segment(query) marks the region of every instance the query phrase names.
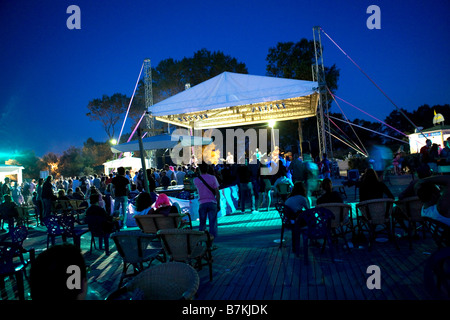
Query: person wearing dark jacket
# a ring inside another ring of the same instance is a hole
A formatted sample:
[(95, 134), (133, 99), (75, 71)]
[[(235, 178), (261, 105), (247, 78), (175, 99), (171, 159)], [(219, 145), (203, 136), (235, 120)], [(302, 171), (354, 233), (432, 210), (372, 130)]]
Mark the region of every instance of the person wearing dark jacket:
[(361, 179), (359, 190), (359, 201), (363, 201), (383, 198), (385, 195), (389, 198), (394, 199), (395, 197), (389, 189), (384, 182), (380, 181), (377, 174), (374, 169), (368, 168), (365, 172)]
[(46, 179), (42, 187), (42, 195), (41, 195), (43, 203), (43, 218), (47, 217), (47, 216), (51, 215), (51, 212), (52, 202), (56, 197), (53, 192), (53, 188), (52, 183), (53, 178), (50, 174)]

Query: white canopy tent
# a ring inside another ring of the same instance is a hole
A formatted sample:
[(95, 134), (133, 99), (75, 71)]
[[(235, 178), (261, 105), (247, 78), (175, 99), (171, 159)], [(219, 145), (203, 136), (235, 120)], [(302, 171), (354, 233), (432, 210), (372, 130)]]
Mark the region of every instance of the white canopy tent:
[(153, 105), (148, 110), (157, 120), (188, 128), (203, 129), (245, 125), (267, 122), (271, 120), (289, 120), (315, 116), (318, 102), (318, 82), (308, 81), (225, 72), (219, 75)]
[[(111, 172), (116, 172), (119, 167), (129, 168), (132, 172), (137, 172), (138, 170), (142, 168), (142, 163), (140, 158), (137, 158), (129, 156), (125, 156), (125, 157), (119, 159), (113, 160), (103, 163), (104, 169), (105, 174), (109, 174)], [(148, 159), (146, 159), (147, 163), (146, 164), (147, 168), (151, 166)]]
[[(16, 180), (19, 185), (23, 182), (22, 171), (24, 168), (23, 166), (7, 165), (0, 165), (0, 181), (3, 182), (6, 176), (7, 177), (11, 177), (11, 180)], [(10, 176), (16, 176), (16, 178), (12, 177)]]

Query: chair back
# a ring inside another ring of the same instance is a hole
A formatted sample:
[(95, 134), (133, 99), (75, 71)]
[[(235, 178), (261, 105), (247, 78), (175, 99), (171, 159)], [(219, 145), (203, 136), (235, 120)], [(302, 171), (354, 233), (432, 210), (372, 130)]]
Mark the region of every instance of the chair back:
[(423, 217), (423, 220), (427, 229), (432, 235), (433, 239), (439, 248), (448, 247), (450, 247), (450, 226), (447, 225), (441, 222), (431, 218), (427, 217)]
[(53, 235), (57, 236), (58, 235), (62, 235), (64, 232), (64, 230), (61, 225), (59, 221), (59, 217), (55, 215), (50, 215), (46, 217), (45, 217), (43, 221), (44, 224), (47, 228), (47, 232), (49, 235)]
[(359, 170), (357, 169), (352, 169), (347, 171), (347, 177), (348, 181), (352, 181), (355, 182), (359, 180), (360, 176)]
[(28, 214), (28, 207), (18, 206), (16, 207), (18, 215), (16, 220), (18, 225), (22, 225), (26, 222)]
[(333, 213), (334, 216), (331, 221), (331, 228), (337, 228), (347, 223), (352, 217), (352, 209), (351, 205), (342, 203), (322, 203), (324, 204), (320, 204), (316, 205), (316, 208), (325, 208), (329, 210)]
[(69, 200), (57, 200), (57, 203), (60, 205), (62, 210), (64, 211), (68, 211), (72, 210), (72, 208), (71, 201)]
[(144, 233), (140, 231), (131, 230), (129, 231), (121, 231), (111, 234), (111, 238), (112, 238), (120, 255), (125, 263), (129, 263), (133, 264), (140, 263), (144, 262), (145, 257), (144, 252), (147, 248), (150, 243), (155, 237)]
[(382, 198), (380, 199), (376, 199), (363, 201), (356, 204), (356, 207), (359, 211), (363, 217), (373, 224), (383, 224), (389, 221), (391, 215), (394, 202), (393, 199)]
[(0, 275), (11, 273), (15, 271), (14, 256), (18, 249), (17, 245), (9, 243), (10, 244), (0, 244)]
[(282, 203), (276, 203), (276, 208), (279, 213), (283, 225), (284, 225), (289, 228), (290, 226), (294, 225), (296, 219), (298, 215), (298, 214), (288, 206)]
[(64, 232), (64, 233), (69, 235), (73, 234), (74, 229), (75, 225), (75, 218), (71, 215), (62, 215), (58, 217), (59, 221), (59, 223), (61, 226)]
[(280, 183), (276, 186), (278, 194), (283, 195), (288, 195), (290, 192), (290, 184), (284, 183)]
[(306, 223), (307, 227), (305, 230), (301, 231), (311, 239), (319, 239), (324, 238), (329, 236), (331, 231), (331, 220), (334, 216), (332, 212), (328, 209), (319, 207), (313, 208), (302, 211), (298, 218), (304, 220)]
[(164, 229), (157, 232), (161, 239), (164, 250), (170, 256), (172, 261), (186, 262), (202, 256), (208, 250), (211, 243), (209, 233), (206, 231), (202, 231), (187, 229)]
[(159, 230), (166, 229), (179, 228), (182, 218), (179, 213), (169, 213), (167, 216), (163, 214), (156, 214), (153, 213), (145, 215), (137, 215), (134, 217), (137, 225), (143, 233), (156, 234)]
[(405, 198), (396, 202), (396, 204), (411, 222), (419, 222), (423, 221), (423, 216), (422, 218), (421, 212), (423, 204), (420, 200), (419, 197), (415, 196), (416, 197), (411, 197)]
[(11, 228), (9, 232), (11, 239), (12, 242), (19, 245), (20, 246), (22, 245), (24, 240), (27, 238), (28, 234), (28, 230), (25, 226), (21, 225), (22, 226), (17, 226), (13, 228)]
[(139, 274), (127, 285), (127, 291), (135, 293), (135, 294), (140, 293), (142, 300), (189, 300), (193, 299), (198, 289), (200, 281), (198, 273), (193, 267), (185, 263), (177, 262), (168, 262), (153, 266)]

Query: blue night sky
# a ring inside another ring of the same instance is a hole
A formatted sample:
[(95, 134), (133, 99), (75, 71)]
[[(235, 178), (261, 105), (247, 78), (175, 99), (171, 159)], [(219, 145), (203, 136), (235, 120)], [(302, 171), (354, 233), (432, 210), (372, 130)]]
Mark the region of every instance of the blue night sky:
[[(210, 1), (202, 0), (180, 1), (149, 1), (49, 0), (44, 1), (0, 0), (0, 152), (34, 150), (39, 157), (48, 152), (60, 153), (72, 146), (79, 147), (90, 137), (97, 141), (105, 141), (107, 137), (99, 122), (91, 122), (86, 115), (88, 102), (105, 94), (110, 95), (118, 92), (131, 96), (144, 58), (150, 58), (154, 67), (165, 58), (182, 59), (203, 48), (212, 51), (220, 50), (246, 64), (249, 74), (266, 75), (266, 57), (269, 49), (279, 42), (298, 41), (302, 38), (313, 39), (313, 26), (320, 26), (386, 93), (398, 106), (411, 111), (424, 104), (434, 105), (450, 103), (449, 77), (450, 71), (450, 44), (449, 1), (398, 1), (334, 0), (314, 1), (260, 0)], [(378, 118), (383, 119), (395, 108), (330, 40), (322, 33), (324, 65), (336, 64), (341, 73), (337, 95)], [(67, 7), (74, 4), (81, 8), (81, 30), (70, 30), (66, 27)], [(367, 9), (371, 5), (378, 5), (381, 10), (381, 30), (370, 30), (366, 27)], [(347, 104), (340, 102), (341, 107), (349, 119), (360, 118), (375, 121)], [(338, 108), (334, 102), (331, 111), (338, 112)], [(116, 131), (120, 132), (121, 122)]]

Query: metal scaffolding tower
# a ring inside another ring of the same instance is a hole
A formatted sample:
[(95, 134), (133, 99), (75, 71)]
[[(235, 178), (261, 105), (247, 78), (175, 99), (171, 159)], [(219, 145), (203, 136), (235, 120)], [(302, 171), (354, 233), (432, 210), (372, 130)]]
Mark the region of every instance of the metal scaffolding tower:
[(322, 47), (320, 33), (320, 27), (313, 27), (313, 34), (315, 53), (315, 63), (312, 67), (312, 71), (313, 81), (317, 81), (319, 86), (318, 90), (319, 92), (319, 97), (317, 109), (317, 124), (319, 145), (320, 159), (325, 152), (328, 158), (332, 160), (333, 155), (330, 131), (330, 122), (328, 116), (328, 110), (327, 87), (323, 62)]
[[(154, 129), (155, 122), (154, 118), (148, 110), (153, 104), (152, 78), (151, 62), (150, 59), (144, 59), (144, 74), (145, 96), (145, 113), (146, 111), (145, 120), (145, 130), (148, 136), (152, 136), (156, 134)], [(147, 155), (152, 166), (155, 158), (155, 150), (150, 150), (152, 151), (147, 151)]]
[[(150, 59), (145, 59), (144, 62), (144, 74), (145, 96), (145, 111), (148, 112), (149, 108), (149, 107), (153, 105), (152, 79), (152, 77), (151, 64)], [(146, 115), (146, 129), (150, 131), (148, 131), (148, 135), (153, 136), (154, 132), (150, 130), (155, 128), (154, 127), (154, 118), (150, 113)]]

